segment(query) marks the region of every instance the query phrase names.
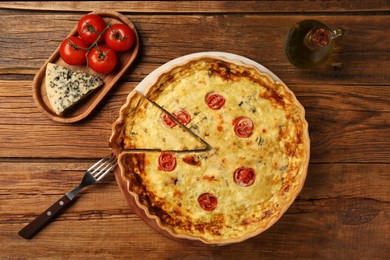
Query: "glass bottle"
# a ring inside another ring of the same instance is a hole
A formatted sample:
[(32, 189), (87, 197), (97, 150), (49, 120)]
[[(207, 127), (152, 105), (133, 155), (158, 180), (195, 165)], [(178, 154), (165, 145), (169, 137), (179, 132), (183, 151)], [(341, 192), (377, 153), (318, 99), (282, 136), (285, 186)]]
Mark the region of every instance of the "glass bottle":
[(307, 68), (317, 68), (325, 64), (332, 55), (334, 47), (334, 40), (342, 35), (343, 31), (340, 29), (332, 30), (323, 23), (316, 20), (303, 20), (294, 25), (290, 30), (287, 39), (285, 47), (286, 55), (291, 63), (298, 67)]

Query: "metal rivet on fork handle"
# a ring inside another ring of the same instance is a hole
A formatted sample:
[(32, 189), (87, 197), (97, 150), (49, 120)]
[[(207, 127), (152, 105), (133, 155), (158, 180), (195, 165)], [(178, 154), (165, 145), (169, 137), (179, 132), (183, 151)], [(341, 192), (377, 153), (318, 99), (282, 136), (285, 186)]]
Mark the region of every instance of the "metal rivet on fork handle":
[(111, 155), (104, 158), (100, 160), (89, 168), (84, 175), (82, 180), (80, 184), (75, 188), (71, 191), (67, 193), (58, 200), (42, 214), (35, 219), (21, 230), (17, 233), (24, 238), (29, 239), (31, 238), (49, 223), (49, 221), (61, 213), (62, 210), (72, 202), (78, 192), (83, 188), (87, 186), (92, 185), (98, 182), (112, 170), (117, 166), (117, 160), (115, 155)]

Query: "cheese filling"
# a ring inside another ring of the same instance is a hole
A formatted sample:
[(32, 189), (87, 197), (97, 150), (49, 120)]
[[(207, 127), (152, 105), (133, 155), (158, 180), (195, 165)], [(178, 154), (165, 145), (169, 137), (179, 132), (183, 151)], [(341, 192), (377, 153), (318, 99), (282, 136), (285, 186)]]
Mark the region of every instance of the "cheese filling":
[[(159, 153), (147, 153), (140, 156), (125, 153), (120, 160), (129, 161), (133, 160), (132, 167), (139, 165), (136, 161), (142, 161), (142, 167), (124, 168), (130, 184), (130, 190), (140, 195), (141, 201), (151, 212), (159, 217), (163, 225), (176, 233), (200, 238), (208, 242), (221, 241), (240, 238), (266, 228), (281, 215), (295, 197), (301, 187), (305, 177), (309, 156), (307, 130), (307, 126), (302, 109), (289, 91), (281, 84), (273, 82), (270, 78), (259, 73), (255, 70), (212, 60), (202, 60), (189, 65), (177, 68), (164, 77), (160, 78), (159, 82), (149, 89), (147, 96), (163, 108), (172, 113), (179, 108), (189, 112), (192, 121), (186, 126), (213, 147), (212, 151), (194, 154), (188, 153), (175, 153), (177, 165), (172, 171), (162, 171), (158, 164)], [(238, 136), (235, 130), (236, 118), (249, 117), (254, 124), (247, 137)], [(217, 205), (214, 210), (207, 211), (199, 205), (198, 197), (208, 192), (217, 198)], [(250, 170), (255, 176), (250, 185), (240, 185), (234, 176), (238, 168)], [(211, 91), (223, 96), (226, 101), (219, 109), (213, 110), (204, 102)], [(185, 156), (194, 156), (197, 160), (186, 160)], [(133, 182), (134, 175), (143, 183)], [(129, 165), (123, 161), (124, 167)], [(196, 165), (189, 162), (197, 161)]]

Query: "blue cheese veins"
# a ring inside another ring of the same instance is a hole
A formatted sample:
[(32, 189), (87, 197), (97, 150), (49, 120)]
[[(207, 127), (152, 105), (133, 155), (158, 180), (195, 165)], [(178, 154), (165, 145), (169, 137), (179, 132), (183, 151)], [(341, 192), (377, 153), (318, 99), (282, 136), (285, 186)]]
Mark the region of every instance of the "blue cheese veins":
[(103, 80), (98, 77), (90, 75), (80, 71), (71, 70), (53, 63), (48, 63), (46, 71), (46, 90), (49, 101), (55, 113), (61, 116), (66, 110), (74, 105), (94, 90), (104, 84)]

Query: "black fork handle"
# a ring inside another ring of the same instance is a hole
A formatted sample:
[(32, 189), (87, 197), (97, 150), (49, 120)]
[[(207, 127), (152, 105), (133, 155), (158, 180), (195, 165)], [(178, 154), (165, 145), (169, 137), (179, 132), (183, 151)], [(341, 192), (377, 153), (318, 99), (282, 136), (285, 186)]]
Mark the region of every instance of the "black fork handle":
[(53, 219), (59, 215), (62, 211), (70, 205), (72, 201), (76, 200), (74, 199), (70, 199), (65, 195), (64, 195), (45, 211), (22, 229), (17, 233), (22, 237), (26, 239), (30, 239), (33, 237), (41, 230)]

